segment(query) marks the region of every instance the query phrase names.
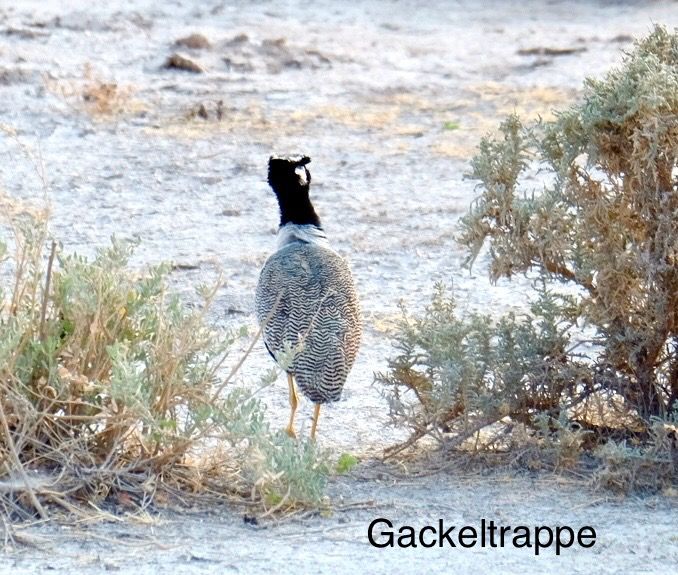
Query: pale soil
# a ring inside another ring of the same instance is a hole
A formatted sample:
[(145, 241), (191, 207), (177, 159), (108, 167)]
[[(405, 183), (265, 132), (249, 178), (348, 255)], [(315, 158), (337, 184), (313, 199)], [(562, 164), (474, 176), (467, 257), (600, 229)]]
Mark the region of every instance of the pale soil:
[[(240, 514), (221, 509), (209, 514), (164, 516), (144, 525), (109, 523), (105, 525), (33, 528), (24, 533), (35, 546), (6, 556), (4, 572), (18, 575), (40, 573), (90, 573), (109, 572), (145, 574), (160, 573), (235, 573), (258, 574), (281, 573), (387, 573), (391, 574), (484, 573), (623, 574), (670, 573), (678, 558), (675, 508), (664, 497), (639, 500), (588, 493), (575, 485), (545, 480), (506, 478), (481, 479), (442, 475), (425, 480), (395, 480), (384, 474), (379, 481), (373, 471), (360, 477), (349, 477), (336, 481), (330, 492), (338, 502), (370, 503), (362, 508), (335, 512), (329, 517), (317, 517), (255, 527), (245, 525)], [(590, 549), (564, 549), (558, 557), (553, 550), (542, 551), (537, 558), (530, 549), (395, 548), (375, 549), (367, 541), (367, 525), (377, 517), (389, 518), (397, 527), (435, 525), (443, 518), (448, 526), (479, 525), (481, 518), (505, 525), (568, 525), (576, 529), (586, 525), (594, 526), (598, 535), (597, 543)]]
[[(322, 446), (366, 456), (406, 436), (388, 425), (388, 408), (372, 378), (392, 353), (388, 337), (401, 297), (412, 309), (424, 306), (435, 280), (453, 285), (462, 309), (500, 310), (524, 305), (525, 282), (489, 286), (481, 260), (471, 275), (460, 267), (464, 255), (453, 239), (454, 224), (473, 198), (473, 182), (462, 179), (480, 136), (513, 110), (532, 118), (575, 100), (585, 76), (601, 76), (630, 47), (629, 36), (646, 34), (654, 23), (677, 24), (677, 2), (596, 2), (534, 1), (521, 3), (460, 1), (335, 3), (331, 2), (153, 2), (149, 0), (98, 3), (26, 0), (0, 6), (0, 123), (13, 128), (44, 166), (54, 233), (67, 250), (90, 254), (114, 234), (143, 239), (134, 262), (140, 265), (169, 259), (197, 269), (175, 272), (176, 286), (189, 297), (195, 284), (215, 278), (217, 267), (227, 271), (228, 284), (219, 296), (215, 321), (222, 325), (253, 325), (252, 302), (258, 270), (275, 243), (276, 205), (265, 183), (265, 163), (272, 152), (302, 151), (312, 156), (313, 196), (332, 243), (351, 260), (366, 316), (365, 342), (340, 404), (324, 411), (319, 428)], [(254, 529), (244, 525), (239, 512), (222, 508), (209, 515), (161, 516), (148, 525), (118, 524), (32, 527), (26, 534), (37, 544), (0, 557), (0, 573), (74, 572), (271, 573), (280, 571), (430, 573), (473, 569), (478, 572), (663, 573), (678, 562), (675, 499), (617, 499), (573, 485), (527, 479), (465, 478), (453, 473), (422, 479), (376, 480), (374, 464), (365, 463), (351, 476), (334, 480), (329, 491), (334, 502), (374, 502), (371, 506)], [(491, 519), (528, 524), (591, 524), (599, 531), (596, 548), (534, 558), (528, 550), (373, 550), (366, 542), (367, 525), (377, 514), (422, 526), (443, 517), (451, 523)], [(2, 186), (9, 195), (40, 203), (44, 199), (39, 179), (12, 139), (3, 139)], [(282, 425), (288, 413), (284, 381), (260, 392), (273, 422)], [(255, 382), (272, 364), (260, 346), (242, 371), (242, 383)], [(163, 62), (176, 50), (203, 66), (204, 74), (161, 69)], [(204, 33), (212, 47), (198, 50), (172, 47), (174, 40), (193, 32)], [(541, 48), (573, 50), (567, 55), (525, 55), (517, 52)], [(308, 433), (309, 403), (299, 424)]]

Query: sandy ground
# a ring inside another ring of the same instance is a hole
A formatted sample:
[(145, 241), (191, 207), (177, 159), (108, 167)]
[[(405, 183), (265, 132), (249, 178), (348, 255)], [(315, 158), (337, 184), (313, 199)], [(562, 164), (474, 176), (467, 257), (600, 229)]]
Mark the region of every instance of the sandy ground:
[[(312, 157), (313, 197), (331, 241), (351, 261), (366, 317), (365, 341), (341, 402), (323, 414), (320, 424), (321, 445), (366, 456), (404, 437), (404, 432), (389, 427), (386, 402), (371, 381), (391, 353), (388, 334), (402, 298), (413, 310), (425, 305), (435, 280), (451, 284), (462, 308), (500, 310), (524, 305), (525, 281), (488, 286), (481, 260), (472, 275), (460, 268), (463, 255), (453, 238), (454, 224), (474, 197), (474, 183), (463, 178), (478, 140), (511, 110), (532, 118), (575, 100), (585, 76), (599, 76), (617, 62), (633, 36), (648, 33), (653, 23), (677, 24), (677, 2), (565, 1), (495, 2), (454, 1), (332, 2), (111, 1), (94, 6), (84, 2), (24, 0), (0, 5), (0, 123), (13, 128), (44, 168), (54, 233), (68, 251), (90, 254), (112, 236), (142, 238), (134, 263), (141, 265), (170, 259), (187, 268), (174, 273), (175, 284), (189, 299), (194, 286), (226, 270), (228, 282), (218, 298), (214, 321), (224, 326), (254, 325), (252, 302), (259, 269), (274, 246), (277, 217), (275, 201), (264, 180), (269, 154), (302, 151)], [(369, 464), (352, 476), (334, 480), (329, 495), (345, 502), (372, 502), (369, 507), (257, 529), (245, 526), (236, 512), (158, 518), (149, 525), (45, 526), (29, 530), (38, 546), (0, 557), (0, 573), (79, 572), (274, 572), (299, 563), (316, 572), (440, 572), (444, 570), (637, 573), (663, 572), (678, 560), (674, 502), (617, 500), (573, 487), (515, 479), (466, 480), (453, 474), (413, 480), (377, 480)], [(452, 522), (471, 521), (484, 516), (530, 524), (589, 523), (598, 529), (601, 543), (593, 549), (536, 558), (524, 551), (373, 550), (366, 541), (367, 523), (378, 514), (422, 525), (443, 516)], [(8, 194), (39, 203), (45, 200), (41, 180), (11, 137), (2, 141), (1, 185)], [(284, 380), (260, 392), (274, 422), (282, 424), (288, 414)], [(272, 366), (261, 346), (242, 370), (241, 383), (252, 385)], [(195, 61), (202, 74), (162, 68), (165, 60), (176, 51)], [(211, 45), (201, 48), (175, 47), (174, 41), (191, 33), (202, 33)], [(302, 431), (308, 432), (311, 405), (303, 405)]]
[[(166, 516), (143, 525), (113, 523), (102, 525), (34, 528), (24, 533), (36, 547), (7, 555), (1, 572), (19, 575), (41, 573), (130, 573), (223, 574), (315, 573), (323, 575), (338, 573), (370, 573), (409, 574), (470, 573), (629, 574), (670, 573), (678, 558), (675, 507), (668, 506), (665, 499), (630, 500), (583, 492), (579, 486), (548, 481), (505, 478), (483, 479), (440, 475), (432, 480), (396, 480), (373, 470), (336, 481), (330, 491), (337, 502), (351, 502), (357, 506), (335, 511), (331, 516), (257, 526), (246, 525), (240, 515), (223, 510), (198, 515)], [(506, 525), (568, 525), (576, 529), (589, 524), (595, 528), (599, 539), (591, 549), (564, 549), (558, 557), (553, 550), (542, 551), (537, 558), (531, 549), (390, 548), (376, 549), (368, 544), (367, 529), (371, 521), (382, 516), (397, 525), (437, 525), (439, 517), (449, 526), (478, 525), (482, 518)]]

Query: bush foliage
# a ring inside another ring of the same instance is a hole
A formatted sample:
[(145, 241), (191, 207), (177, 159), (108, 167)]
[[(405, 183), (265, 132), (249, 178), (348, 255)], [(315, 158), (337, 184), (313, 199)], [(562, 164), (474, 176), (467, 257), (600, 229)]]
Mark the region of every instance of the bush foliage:
[(251, 393), (224, 380), (223, 367), (233, 360), (233, 348), (238, 334), (221, 332), (209, 326), (205, 318), (218, 285), (198, 289), (204, 304), (189, 308), (167, 288), (170, 266), (162, 265), (138, 272), (127, 265), (136, 243), (116, 239), (90, 259), (75, 255), (64, 256), (54, 243), (49, 259), (46, 217), (19, 209), (5, 212), (1, 228), (7, 241), (0, 243), (0, 388), (0, 516), (15, 520), (38, 513), (46, 517), (55, 503), (71, 513), (84, 501), (94, 504), (123, 496), (141, 509), (151, 504), (158, 493), (186, 492), (249, 497), (280, 509), (302, 503), (316, 504), (321, 500), (329, 467), (325, 455), (309, 442), (294, 443), (282, 433), (272, 433), (265, 420), (263, 408)]
[[(551, 430), (564, 417), (593, 437), (652, 437), (656, 419), (672, 426), (678, 406), (678, 104), (678, 34), (657, 26), (648, 37), (636, 43), (619, 69), (611, 71), (603, 80), (586, 80), (582, 101), (557, 114), (553, 121), (524, 125), (516, 115), (501, 123), (498, 136), (484, 138), (472, 163), (471, 177), (479, 181), (480, 195), (461, 222), (460, 242), (468, 248), (470, 266), (486, 245), (489, 249), (490, 275), (493, 280), (531, 272), (542, 279), (531, 313), (520, 319), (510, 315), (498, 321), (478, 314), (462, 321), (454, 315), (454, 304), (438, 290), (423, 318), (405, 318), (396, 340), (401, 353), (390, 364), (389, 372), (377, 377), (390, 386), (396, 417), (405, 417), (420, 435), (434, 430), (460, 430), (459, 438), (496, 421), (522, 422), (536, 430), (546, 416)], [(584, 359), (574, 354), (583, 324), (595, 332), (596, 351)], [(411, 413), (400, 397), (411, 389), (420, 404)], [(563, 284), (570, 287), (571, 298), (556, 295)], [(534, 190), (535, 175), (544, 187)]]
[[(539, 415), (546, 413), (557, 419), (567, 397), (582, 397), (586, 391), (576, 389), (588, 373), (587, 367), (569, 352), (568, 321), (562, 317), (561, 302), (558, 297), (542, 288), (538, 299), (531, 307), (532, 313), (519, 317), (512, 313), (502, 318), (495, 324), (489, 315), (476, 314), (463, 318), (458, 318), (454, 299), (447, 296), (442, 285), (437, 285), (432, 301), (421, 317), (412, 317), (405, 311), (399, 330), (396, 345), (400, 354), (389, 362), (390, 371), (377, 377), (391, 389), (390, 397), (393, 416), (414, 425), (416, 435), (433, 434), (442, 439), (450, 433), (463, 440), (484, 428), (510, 417), (513, 422), (521, 422), (537, 428)], [(402, 394), (411, 390), (417, 396), (418, 404), (409, 407)]]

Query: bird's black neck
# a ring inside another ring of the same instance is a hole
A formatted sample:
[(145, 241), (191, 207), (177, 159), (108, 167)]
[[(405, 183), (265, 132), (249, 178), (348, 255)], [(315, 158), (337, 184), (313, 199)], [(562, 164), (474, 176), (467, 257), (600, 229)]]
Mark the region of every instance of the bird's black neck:
[(309, 187), (294, 186), (294, 189), (286, 188), (273, 188), (278, 200), (280, 211), (280, 227), (290, 223), (301, 225), (313, 225), (321, 229), (321, 222), (313, 206), (309, 197)]

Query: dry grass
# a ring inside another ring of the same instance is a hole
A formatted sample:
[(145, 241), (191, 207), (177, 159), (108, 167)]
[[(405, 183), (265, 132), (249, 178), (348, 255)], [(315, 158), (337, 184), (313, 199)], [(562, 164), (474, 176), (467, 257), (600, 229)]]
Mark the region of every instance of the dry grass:
[[(572, 97), (570, 92), (548, 88), (531, 88), (500, 91), (497, 84), (487, 83), (467, 87), (459, 98), (438, 100), (407, 92), (399, 92), (368, 95), (353, 104), (340, 103), (305, 105), (291, 112), (280, 110), (261, 96), (254, 96), (246, 102), (236, 106), (215, 98), (197, 101), (189, 107), (156, 119), (152, 128), (144, 128), (148, 133), (157, 136), (186, 139), (208, 138), (224, 134), (250, 139), (255, 137), (258, 142), (275, 146), (280, 136), (290, 138), (306, 137), (319, 131), (325, 133), (329, 124), (362, 136), (351, 143), (354, 149), (382, 155), (401, 155), (420, 148), (423, 137), (429, 153), (466, 160), (474, 151), (483, 135), (495, 129), (495, 119), (507, 111), (523, 111), (530, 117), (551, 117), (552, 107)], [(446, 128), (451, 122), (459, 126), (452, 130)]]
[(81, 78), (68, 81), (62, 80), (45, 79), (47, 90), (58, 97), (78, 113), (84, 113), (96, 120), (111, 120), (121, 116), (140, 113), (146, 109), (145, 105), (139, 100), (134, 97), (136, 90), (132, 85), (122, 85), (117, 82), (103, 79), (94, 69), (91, 64), (85, 64)]
[(514, 113), (533, 120), (540, 118), (547, 120), (553, 119), (554, 108), (572, 101), (575, 92), (545, 86), (537, 87), (507, 89), (505, 85), (493, 82), (470, 85), (468, 89), (470, 96), (456, 100), (454, 111), (439, 111), (437, 115), (441, 123), (451, 117), (460, 118), (459, 129), (441, 132), (432, 145), (432, 152), (438, 155), (465, 160), (474, 154), (482, 137), (489, 133), (497, 133), (496, 119)]

